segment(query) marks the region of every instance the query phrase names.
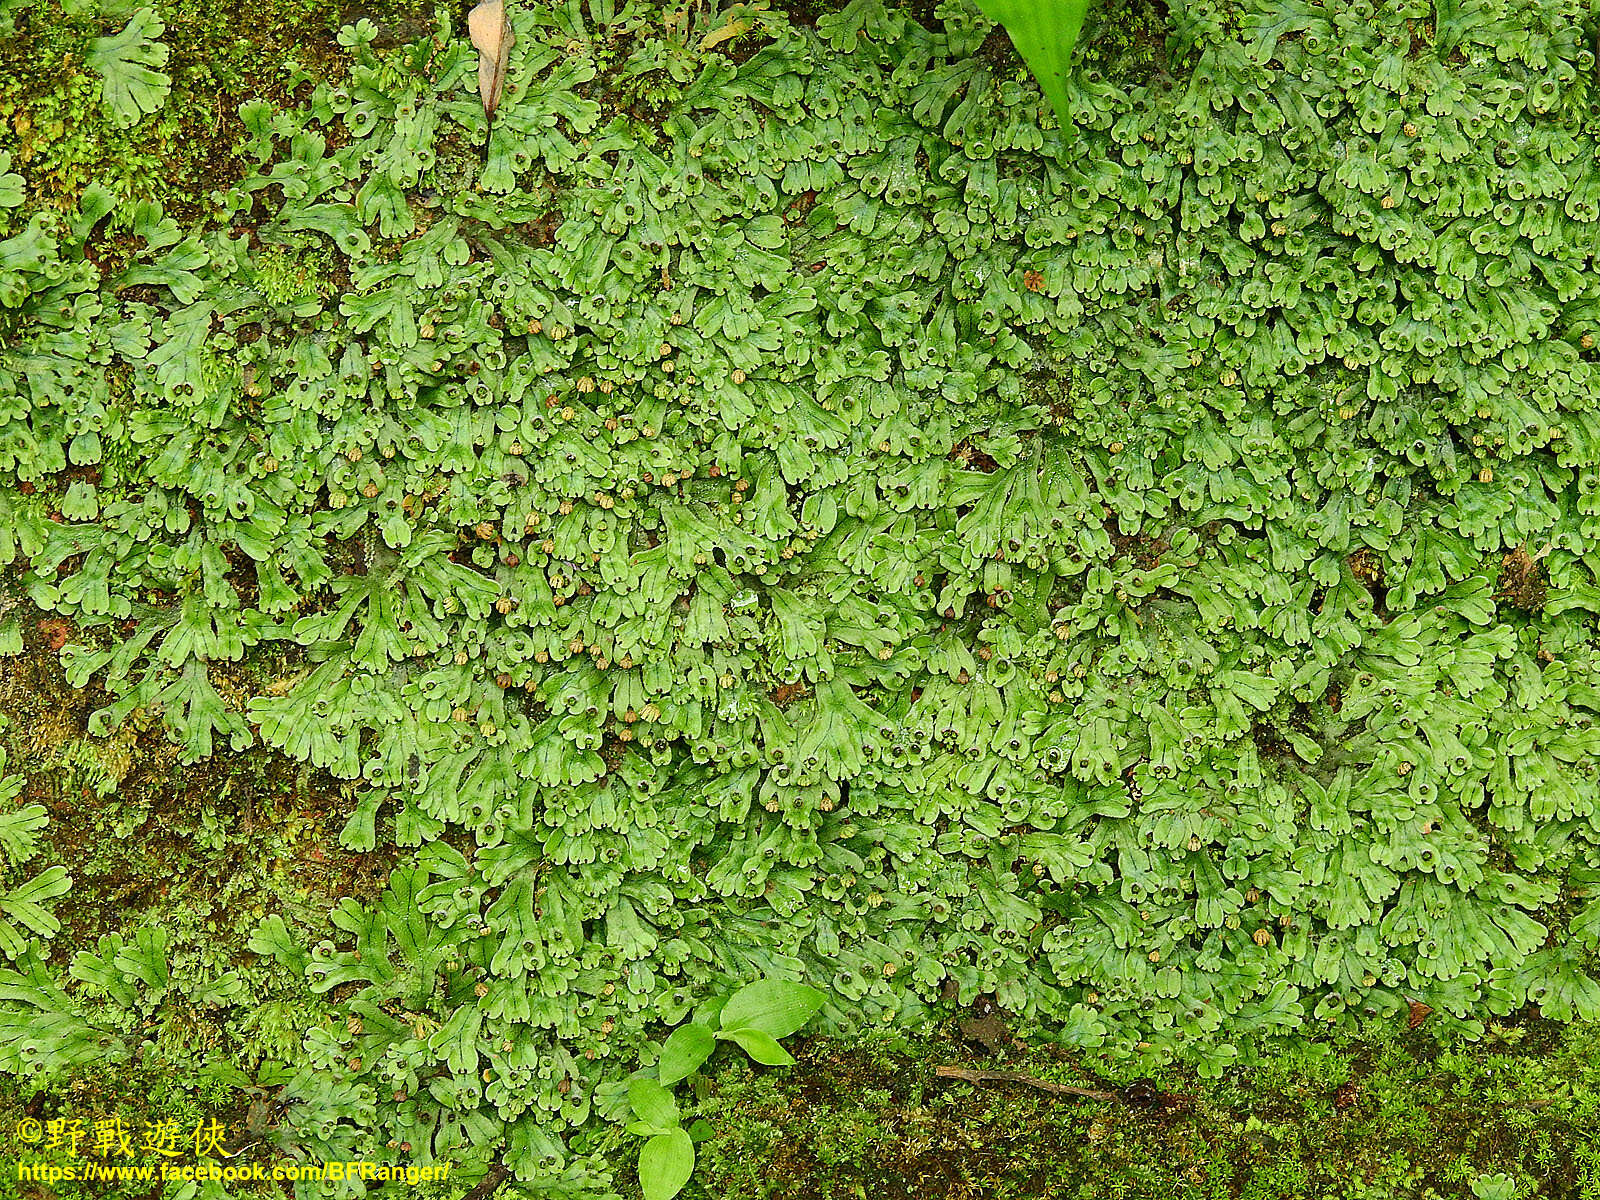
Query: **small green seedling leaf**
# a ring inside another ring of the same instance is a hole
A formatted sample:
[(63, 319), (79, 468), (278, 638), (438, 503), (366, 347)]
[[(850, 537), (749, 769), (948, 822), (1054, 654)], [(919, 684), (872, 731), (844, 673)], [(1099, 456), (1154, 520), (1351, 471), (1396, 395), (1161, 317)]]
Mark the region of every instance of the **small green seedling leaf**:
[(1512, 1177), (1502, 1173), (1480, 1176), (1471, 1183), (1473, 1196), (1480, 1200), (1514, 1200), (1518, 1193), (1515, 1181)]
[(768, 979), (747, 985), (729, 998), (721, 1013), (721, 1028), (726, 1031), (756, 1030), (776, 1040), (788, 1036), (805, 1025), (826, 1002), (826, 994), (810, 986), (780, 979)]
[(1064, 128), (1068, 125), (1068, 73), (1071, 55), (1087, 12), (1090, 0), (976, 0), (978, 8), (989, 18), (1004, 25), (1017, 51), (1027, 63)]
[(684, 1186), (693, 1172), (695, 1154), (693, 1142), (688, 1132), (681, 1129), (673, 1129), (651, 1138), (642, 1149), (639, 1161), (639, 1178), (645, 1200), (671, 1200)]
[(713, 1031), (706, 1026), (694, 1021), (677, 1028), (665, 1041), (658, 1065), (658, 1071), (661, 1084), (669, 1086), (681, 1080), (700, 1068), (715, 1049), (716, 1040)]
[(792, 1066), (796, 1060), (769, 1034), (753, 1029), (724, 1030), (719, 1037), (736, 1042), (755, 1062), (769, 1066)]
[(635, 1114), (641, 1122), (658, 1130), (668, 1130), (676, 1127), (679, 1121), (679, 1112), (677, 1104), (670, 1092), (657, 1081), (641, 1077), (630, 1080), (628, 1087), (630, 1103)]

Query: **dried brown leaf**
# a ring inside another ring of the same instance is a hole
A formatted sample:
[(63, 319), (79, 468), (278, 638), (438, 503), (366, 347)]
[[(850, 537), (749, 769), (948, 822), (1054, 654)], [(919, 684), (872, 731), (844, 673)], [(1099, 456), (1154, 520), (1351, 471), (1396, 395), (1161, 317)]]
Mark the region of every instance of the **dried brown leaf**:
[(723, 42), (730, 40), (750, 30), (753, 26), (753, 22), (747, 19), (730, 18), (729, 22), (721, 28), (707, 35), (701, 40), (699, 48), (703, 51), (712, 49)]
[(754, 3), (735, 6), (734, 11), (730, 12), (724, 25), (703, 37), (698, 47), (703, 51), (712, 49), (726, 41), (739, 37), (755, 28), (760, 15), (768, 10), (770, 0), (758, 0)]
[(468, 15), (468, 30), (473, 46), (479, 51), (479, 89), (486, 116), (491, 121), (501, 101), (510, 51), (515, 41), (506, 12), (504, 0), (482, 0)]

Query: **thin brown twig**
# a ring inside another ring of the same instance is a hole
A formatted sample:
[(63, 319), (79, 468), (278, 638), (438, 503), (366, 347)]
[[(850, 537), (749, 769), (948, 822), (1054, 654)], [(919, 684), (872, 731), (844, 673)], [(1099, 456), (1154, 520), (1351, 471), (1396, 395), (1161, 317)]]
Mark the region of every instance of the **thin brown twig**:
[(484, 1178), (470, 1191), (466, 1195), (462, 1200), (487, 1200), (512, 1173), (505, 1165), (497, 1162), (491, 1166)]
[(1122, 1098), (1116, 1093), (1061, 1084), (1016, 1072), (965, 1068), (957, 1066), (941, 1065), (934, 1070), (937, 1076), (958, 1079), (974, 1083), (994, 1082), (1022, 1084), (1055, 1094), (1067, 1094), (1105, 1101), (1116, 1101)]

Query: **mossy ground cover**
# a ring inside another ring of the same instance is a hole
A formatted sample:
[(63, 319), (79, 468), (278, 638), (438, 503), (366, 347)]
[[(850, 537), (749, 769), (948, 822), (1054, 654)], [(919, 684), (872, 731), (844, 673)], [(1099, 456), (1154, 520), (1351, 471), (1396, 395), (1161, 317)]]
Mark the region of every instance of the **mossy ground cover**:
[[(61, 927), (50, 947), (56, 963), (99, 948), (102, 936), (148, 925), (167, 931), (169, 969), (180, 983), (139, 1012), (102, 1011), (103, 1026), (134, 1038), (138, 1048), (130, 1060), (88, 1066), (46, 1087), (11, 1076), (5, 1081), (3, 1130), (7, 1167), (41, 1158), (42, 1142), (18, 1135), (19, 1122), (82, 1121), (85, 1132), (97, 1121), (120, 1116), (137, 1147), (140, 1134), (157, 1122), (172, 1121), (186, 1131), (214, 1118), (233, 1132), (235, 1149), (251, 1127), (252, 1106), (274, 1090), (275, 1073), (297, 1060), (306, 1028), (322, 1019), (322, 1003), (293, 975), (247, 946), (250, 931), (267, 911), (282, 913), (300, 929), (325, 928), (330, 911), (342, 896), (378, 894), (390, 855), (351, 855), (333, 838), (349, 804), (348, 788), (324, 773), (262, 750), (185, 768), (160, 731), (133, 724), (109, 738), (89, 735), (84, 727), (96, 697), (66, 684), (53, 645), (60, 633), (48, 617), (28, 611), (24, 653), (9, 658), (0, 683), (0, 752), (21, 784), (16, 804), (39, 804), (49, 813), (38, 858), (71, 866), (74, 887), (53, 912)], [(30, 1197), (146, 1196), (150, 1186), (19, 1182), (14, 1175), (0, 1182), (0, 1195)], [(192, 984), (228, 973), (238, 976), (250, 1003), (199, 999)], [(164, 1161), (158, 1153), (108, 1160), (142, 1166)]]
[[(1599, 1012), (1600, 732), (1596, 225), (1600, 223), (1593, 15), (1573, 4), (1108, 4), (1086, 28), (1070, 129), (1057, 129), (1000, 33), (964, 3), (826, 3), (736, 11), (595, 2), (518, 7), (510, 89), (490, 134), (456, 11), (259, 2), (236, 11), (153, 2), (0, 4), (0, 150), (0, 710), (29, 831), (10, 821), (2, 916), (36, 936), (9, 950), (0, 1028), (13, 1112), (229, 1120), (250, 1154), (457, 1161), (464, 1189), (502, 1169), (533, 1195), (588, 1197), (632, 1188), (619, 1089), (695, 1003), (771, 972), (828, 988), (820, 1037), (791, 1074), (750, 1079), (725, 1063), (697, 1091), (704, 1195), (1581, 1195), (1594, 1188), (1592, 1018)], [(1182, 1101), (1155, 1113), (936, 1081), (931, 1065), (973, 1059), (949, 1021), (987, 995), (1035, 1048), (1006, 1066), (1080, 1083), (1148, 1074)], [(44, 909), (17, 898), (35, 876), (51, 885)]]
[[(778, 1072), (723, 1061), (703, 1086), (694, 1111), (713, 1126), (688, 1196), (697, 1200), (849, 1200), (1232, 1197), (1272, 1200), (1470, 1196), (1473, 1181), (1508, 1179), (1522, 1196), (1587, 1198), (1600, 1187), (1600, 1029), (1531, 1018), (1492, 1026), (1483, 1042), (1435, 1041), (1426, 1030), (1377, 1025), (1362, 1036), (1282, 1048), (1257, 1066), (1216, 1081), (1166, 1067), (1151, 1080), (1162, 1095), (1149, 1107), (1050, 1096), (1023, 1084), (975, 1085), (937, 1077), (939, 1064), (998, 1070), (1112, 1091), (1134, 1080), (1125, 1061), (1012, 1042), (1002, 1025), (984, 1044), (963, 1031), (960, 1017), (922, 1039), (883, 1034), (844, 1043), (814, 1037), (797, 1046), (798, 1066)], [(27, 654), (12, 660), (0, 692), (9, 768), (27, 780), (22, 796), (49, 809), (49, 858), (74, 864), (75, 887), (56, 912), (63, 925), (53, 950), (64, 959), (105, 933), (153, 923), (173, 931), (174, 970), (225, 963), (251, 980), (259, 1004), (196, 1008), (175, 994), (153, 1013), (140, 1063), (80, 1071), (47, 1087), (11, 1078), (0, 1085), (0, 1163), (35, 1160), (39, 1144), (17, 1137), (19, 1122), (121, 1117), (130, 1130), (168, 1119), (187, 1129), (209, 1118), (255, 1138), (274, 1117), (271, 1088), (247, 1091), (240, 1083), (296, 1062), (304, 1027), (317, 1019), (321, 1001), (243, 942), (252, 917), (281, 908), (307, 931), (321, 927), (339, 895), (373, 896), (374, 856), (345, 853), (331, 835), (348, 797), (337, 780), (263, 752), (240, 756), (223, 769), (183, 767), (157, 728), (95, 739), (82, 728), (95, 699), (66, 685), (52, 651), (49, 618), (31, 613)], [(25, 1200), (148, 1200), (149, 1186), (0, 1181), (0, 1195)], [(418, 1190), (455, 1200), (467, 1187)], [(161, 1160), (145, 1154), (125, 1161), (144, 1166)]]
[[(814, 1044), (789, 1074), (754, 1077), (746, 1070), (720, 1074), (700, 1110), (718, 1131), (700, 1150), (704, 1177), (690, 1194), (723, 1200), (785, 1196), (803, 1200), (1071, 1197), (1247, 1197), (1251, 1200), (1472, 1196), (1502, 1182), (1518, 1195), (1581, 1197), (1600, 1187), (1600, 1139), (1595, 1134), (1597, 1065), (1591, 1030), (1539, 1024), (1498, 1029), (1486, 1044), (1450, 1049), (1401, 1034), (1296, 1049), (1223, 1081), (1198, 1079), (1181, 1069), (1158, 1072), (1159, 1095), (1148, 1108), (1052, 1097), (1018, 1084), (971, 1085), (937, 1077), (936, 1065), (973, 1060), (957, 1036), (897, 1045), (885, 1039), (850, 1045)], [(1103, 1088), (1130, 1081), (1114, 1064), (1039, 1050), (1011, 1050), (1004, 1066), (1050, 1080)]]
[[(776, 1072), (723, 1061), (702, 1086), (694, 1111), (713, 1127), (687, 1195), (696, 1200), (794, 1200), (1247, 1197), (1257, 1200), (1470, 1196), (1473, 1182), (1507, 1180), (1520, 1196), (1587, 1198), (1600, 1186), (1600, 1030), (1531, 1018), (1492, 1026), (1484, 1041), (1435, 1041), (1426, 1030), (1377, 1025), (1360, 1036), (1282, 1048), (1253, 1068), (1213, 1081), (1170, 1066), (1152, 1078), (1159, 1095), (1145, 1106), (1049, 1096), (1025, 1084), (976, 1085), (937, 1077), (940, 1064), (1012, 1071), (1042, 1080), (1113, 1091), (1135, 1080), (1125, 1061), (1012, 1041), (1004, 1027), (982, 1022), (983, 1042), (960, 1017), (921, 1039), (882, 1034), (843, 1043), (815, 1037), (796, 1046), (798, 1066)], [(176, 994), (150, 1015), (150, 1045), (138, 1064), (82, 1070), (47, 1087), (10, 1078), (0, 1085), (0, 1162), (33, 1161), (39, 1144), (17, 1137), (19, 1122), (121, 1117), (130, 1130), (168, 1119), (187, 1129), (212, 1118), (254, 1139), (274, 1120), (273, 1088), (245, 1090), (240, 1075), (266, 1077), (296, 1061), (304, 1025), (317, 1019), (320, 1000), (245, 946), (240, 915), (284, 906), (307, 931), (320, 927), (339, 895), (373, 895), (371, 857), (341, 852), (328, 829), (346, 799), (337, 780), (263, 753), (241, 756), (224, 774), (180, 765), (157, 729), (95, 739), (82, 728), (93, 699), (65, 685), (51, 649), (49, 620), (33, 613), (28, 654), (13, 660), (0, 694), (10, 768), (27, 780), (23, 796), (50, 809), (50, 858), (74, 864), (75, 888), (59, 908), (58, 955), (92, 947), (99, 934), (154, 923), (173, 931), (175, 972), (195, 963), (231, 965), (253, 982), (260, 1004), (196, 1009)], [(0, 1195), (25, 1200), (148, 1200), (149, 1186), (0, 1181)], [(417, 1190), (455, 1200), (467, 1187)], [(160, 1156), (138, 1155), (129, 1164), (157, 1164)], [(269, 1158), (257, 1147), (243, 1161)]]
[[(101, 77), (85, 66), (91, 43), (122, 24), (93, 4), (46, 2), (7, 6), (8, 32), (0, 42), (0, 65), (6, 84), (0, 106), (15, 167), (26, 171), (30, 184), (28, 206), (73, 207), (90, 182), (108, 187), (118, 199), (160, 200), (191, 219), (204, 213), (213, 188), (233, 183), (244, 169), (236, 154), (244, 133), (237, 105), (250, 96), (285, 105), (305, 79), (338, 79), (346, 68), (345, 54), (334, 39), (342, 20), (336, 5), (269, 2), (224, 8), (194, 3), (156, 5), (164, 24), (173, 99), (154, 117), (122, 127), (104, 110)], [(415, 15), (396, 4), (397, 21)]]

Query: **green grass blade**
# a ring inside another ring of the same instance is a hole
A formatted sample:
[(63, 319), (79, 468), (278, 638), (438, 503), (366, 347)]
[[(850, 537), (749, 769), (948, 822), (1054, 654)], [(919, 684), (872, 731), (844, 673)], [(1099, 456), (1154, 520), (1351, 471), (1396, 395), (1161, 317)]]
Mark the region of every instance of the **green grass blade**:
[(977, 6), (987, 17), (1000, 23), (1005, 27), (1016, 49), (1028, 65), (1064, 128), (1068, 125), (1067, 84), (1070, 59), (1089, 6), (1089, 0), (976, 0)]

